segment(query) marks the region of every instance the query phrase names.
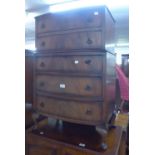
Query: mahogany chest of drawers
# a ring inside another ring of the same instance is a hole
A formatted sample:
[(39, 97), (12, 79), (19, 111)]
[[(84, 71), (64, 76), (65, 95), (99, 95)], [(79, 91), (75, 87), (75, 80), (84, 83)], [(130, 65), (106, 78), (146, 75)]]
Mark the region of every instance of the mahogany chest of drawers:
[(57, 13), (49, 13), (36, 17), (36, 42), (37, 54), (35, 54), (34, 67), (34, 106), (39, 113), (44, 115), (71, 122), (90, 125), (98, 125), (107, 123), (114, 109), (115, 89), (115, 74), (114, 35), (114, 21), (109, 11), (106, 7), (90, 7), (92, 8), (79, 9), (72, 11)]

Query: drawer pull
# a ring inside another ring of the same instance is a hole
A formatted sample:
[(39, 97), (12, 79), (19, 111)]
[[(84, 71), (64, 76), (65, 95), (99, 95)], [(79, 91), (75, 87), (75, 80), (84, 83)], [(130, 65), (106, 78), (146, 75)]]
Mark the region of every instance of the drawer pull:
[(45, 42), (43, 41), (41, 44), (41, 46), (45, 47), (43, 46), (45, 46)]
[(45, 23), (41, 24), (41, 28), (44, 29), (45, 28), (45, 24), (43, 24)]
[(40, 82), (40, 86), (42, 87), (46, 84), (43, 82), (44, 81)]
[(85, 89), (86, 91), (90, 91), (91, 90), (91, 86), (87, 85), (86, 85)]
[(92, 110), (88, 109), (86, 111), (87, 116), (88, 115), (92, 115)]
[(63, 89), (65, 88), (65, 84), (60, 84), (59, 87)]
[(41, 62), (40, 65), (40, 67), (45, 67), (45, 63), (43, 62)]
[(91, 60), (85, 60), (85, 64), (90, 64), (91, 62)]
[(87, 44), (92, 44), (94, 42), (89, 38), (88, 37)]
[(44, 102), (41, 102), (40, 105), (42, 107), (44, 107)]

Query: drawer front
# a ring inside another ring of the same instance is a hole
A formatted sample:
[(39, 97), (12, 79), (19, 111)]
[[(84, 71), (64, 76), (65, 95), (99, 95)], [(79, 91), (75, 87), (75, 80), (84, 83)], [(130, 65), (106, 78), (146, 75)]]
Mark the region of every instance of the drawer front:
[(90, 10), (85, 11), (87, 10), (74, 11), (70, 11), (70, 13), (65, 12), (61, 13), (49, 14), (45, 15), (40, 18), (37, 18), (36, 23), (36, 31), (37, 33), (41, 33), (53, 31), (58, 31), (71, 29), (86, 28), (96, 27), (101, 26), (102, 22), (102, 21), (104, 17), (101, 12), (101, 9), (88, 9)]
[(36, 146), (31, 145), (33, 146), (29, 145), (29, 149), (28, 150), (29, 154), (27, 155), (59, 155), (58, 152), (58, 150), (56, 149), (48, 148), (40, 146), (34, 145)]
[(37, 102), (37, 109), (41, 112), (63, 118), (63, 117), (72, 119), (76, 120), (91, 121), (100, 121), (101, 117), (101, 108), (99, 103), (86, 103), (71, 101), (67, 101), (63, 100), (55, 99), (49, 97), (37, 96), (36, 100)]
[(92, 78), (85, 77), (81, 77), (69, 76), (71, 77), (60, 75), (61, 76), (52, 75), (54, 76), (46, 75), (39, 75), (37, 76), (36, 77), (36, 86), (38, 90), (54, 93), (59, 93), (64, 94), (62, 93), (73, 95), (90, 96), (94, 97), (98, 97), (102, 95), (102, 91), (101, 86), (102, 88), (101, 78), (97, 78), (91, 77)]
[(51, 57), (45, 56), (47, 57), (37, 57), (36, 60), (36, 70), (47, 71), (60, 71), (79, 72), (94, 72), (101, 73), (102, 71), (102, 65), (103, 57), (101, 56), (55, 56)]
[(103, 46), (102, 43), (101, 38), (102, 40), (102, 35), (101, 31), (94, 31), (92, 32), (78, 32), (74, 33), (62, 34), (47, 36), (36, 38), (36, 46), (38, 50), (44, 50), (57, 49), (61, 50), (68, 49), (79, 49), (83, 48), (88, 49), (97, 48), (101, 48)]

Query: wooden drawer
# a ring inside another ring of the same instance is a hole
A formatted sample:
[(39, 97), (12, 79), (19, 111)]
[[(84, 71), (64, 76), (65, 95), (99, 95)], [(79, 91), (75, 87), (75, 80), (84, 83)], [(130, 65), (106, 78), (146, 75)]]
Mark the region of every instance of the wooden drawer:
[(87, 103), (71, 101), (56, 99), (49, 97), (41, 96), (37, 96), (36, 99), (37, 104), (37, 108), (39, 111), (39, 112), (47, 114), (54, 116), (58, 118), (61, 118), (65, 120), (70, 119), (76, 122), (76, 120), (83, 121), (87, 121), (93, 123), (96, 121), (98, 121), (97, 122), (101, 120), (101, 104), (99, 103)]
[(88, 78), (90, 77), (81, 77), (73, 76), (55, 75), (37, 75), (36, 78), (36, 86), (37, 90), (39, 90), (51, 93), (67, 94), (72, 95), (76, 95), (92, 97), (98, 97), (102, 96), (102, 79), (100, 78), (94, 77)]
[(30, 144), (28, 151), (28, 155), (61, 155), (59, 154), (58, 154), (58, 150), (56, 149), (43, 147), (41, 146), (33, 145), (31, 146)]
[(97, 27), (101, 26), (104, 19), (103, 12), (104, 12), (104, 8), (103, 7), (101, 8), (91, 8), (87, 9), (73, 10), (68, 13), (67, 11), (62, 13), (52, 13), (40, 16), (36, 18), (36, 33), (43, 33), (53, 31), (58, 31), (72, 29), (86, 28)]
[(76, 72), (80, 72), (89, 73), (87, 72), (96, 73), (102, 73), (103, 59), (103, 57), (101, 55), (97, 56), (77, 56), (79, 55), (72, 56), (74, 55), (70, 56), (65, 55), (59, 56), (50, 56), (46, 55), (48, 56), (37, 57), (36, 60), (36, 70), (41, 71), (61, 71)]
[(41, 37), (36, 38), (36, 46), (38, 50), (50, 50), (58, 49), (56, 50), (73, 49), (91, 49), (104, 47), (104, 35), (102, 38), (102, 32), (100, 31), (90, 31), (86, 32), (86, 31), (84, 32), (72, 32), (64, 34), (60, 34), (47, 36)]

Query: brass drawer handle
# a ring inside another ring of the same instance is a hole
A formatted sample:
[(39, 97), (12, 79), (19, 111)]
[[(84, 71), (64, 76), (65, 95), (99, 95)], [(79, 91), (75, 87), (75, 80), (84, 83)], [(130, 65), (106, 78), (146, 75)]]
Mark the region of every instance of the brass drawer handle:
[(89, 37), (87, 40), (87, 44), (89, 44), (89, 45), (93, 43), (93, 42)]
[(91, 62), (91, 60), (85, 60), (85, 64), (88, 64), (88, 66)]
[(40, 65), (40, 67), (45, 67), (45, 63), (43, 62), (41, 62)]
[(91, 86), (87, 85), (86, 85), (85, 89), (86, 91), (90, 91), (91, 90)]
[(87, 116), (88, 115), (92, 115), (92, 110), (88, 109), (86, 111)]
[(41, 101), (40, 106), (43, 108), (45, 106), (43, 101), (42, 103)]
[(42, 87), (46, 84), (42, 81), (40, 83), (41, 88)]

